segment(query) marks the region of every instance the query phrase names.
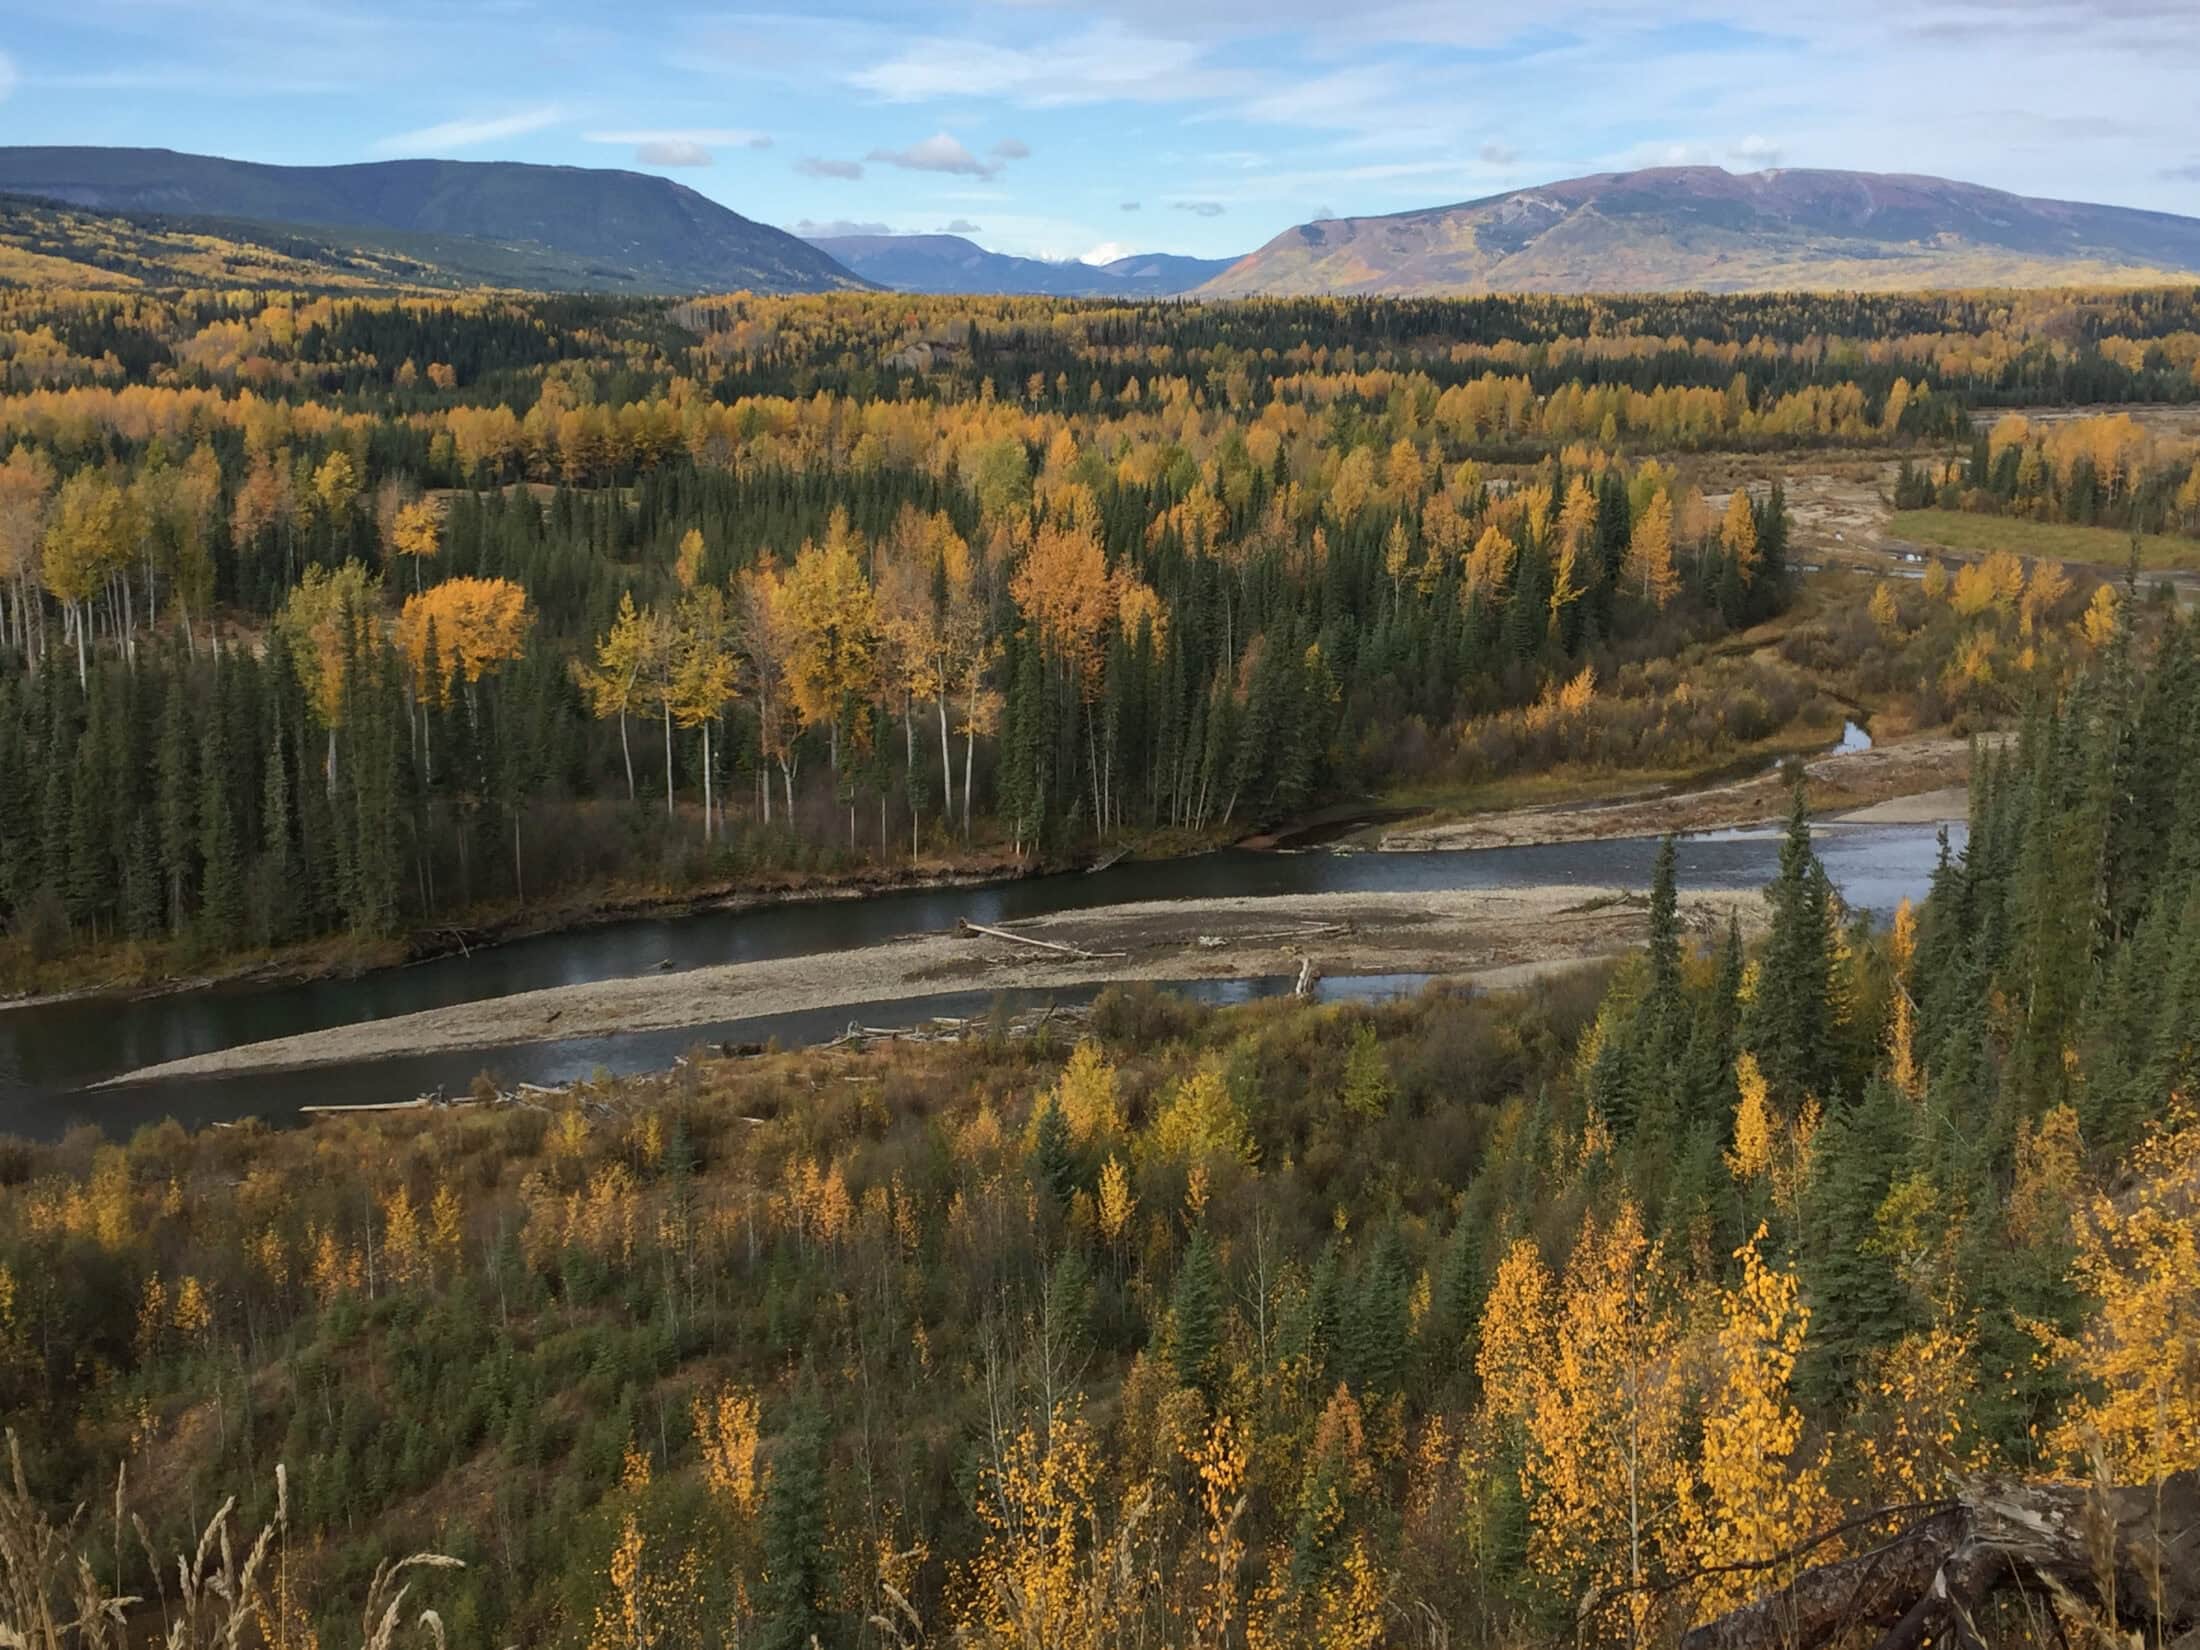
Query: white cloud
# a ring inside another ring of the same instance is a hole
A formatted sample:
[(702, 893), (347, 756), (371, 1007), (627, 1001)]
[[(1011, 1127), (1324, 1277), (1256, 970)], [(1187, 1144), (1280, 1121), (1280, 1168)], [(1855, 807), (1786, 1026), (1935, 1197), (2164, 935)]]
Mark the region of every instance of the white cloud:
[(980, 159), (955, 137), (943, 131), (900, 150), (877, 148), (868, 153), (866, 160), (909, 170), (991, 178), (1000, 170), (1000, 162)]
[(888, 225), (880, 221), (836, 219), (824, 221), (803, 219), (789, 226), (790, 232), (805, 239), (824, 239), (857, 236), (867, 237), (888, 235), (895, 232)]
[(982, 226), (966, 218), (957, 217), (942, 226), (939, 233), (957, 235), (970, 235), (982, 232)]
[(683, 140), (655, 140), (637, 145), (634, 154), (635, 163), (646, 166), (669, 167), (706, 167), (713, 164), (712, 151), (700, 144)]
[(865, 170), (860, 162), (817, 157), (803, 157), (795, 165), (795, 170), (801, 175), (812, 178), (851, 181), (862, 179)]
[(393, 135), (377, 141), (372, 147), (379, 153), (421, 156), (434, 152), (475, 147), (543, 130), (565, 118), (562, 110), (553, 105), (497, 116), (469, 116)]
[(1185, 200), (1171, 203), (1175, 210), (1189, 213), (1206, 218), (1220, 217), (1227, 209), (1223, 203), (1211, 200)]
[(1729, 149), (1730, 158), (1752, 169), (1778, 167), (1784, 151), (1781, 147), (1760, 135), (1752, 133)]
[(1080, 261), (1096, 266), (1104, 265), (1134, 254), (1137, 248), (1129, 243), (1111, 240), (1100, 243), (1083, 254)]

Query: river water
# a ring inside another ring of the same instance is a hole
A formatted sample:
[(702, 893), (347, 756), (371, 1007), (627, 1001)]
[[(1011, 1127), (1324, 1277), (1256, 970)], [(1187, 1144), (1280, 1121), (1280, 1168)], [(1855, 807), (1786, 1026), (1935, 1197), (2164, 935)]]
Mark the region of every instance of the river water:
[[(305, 1105), (395, 1100), (440, 1087), (458, 1093), (485, 1067), (506, 1081), (563, 1082), (603, 1067), (618, 1073), (660, 1068), (697, 1041), (778, 1039), (789, 1044), (833, 1036), (859, 1015), (868, 1024), (897, 1024), (932, 1014), (982, 1013), (1001, 993), (969, 993), (663, 1031), (375, 1060), (332, 1068), (171, 1079), (85, 1093), (85, 1086), (125, 1071), (235, 1045), (546, 987), (676, 969), (852, 949), (912, 933), (951, 928), (959, 917), (990, 924), (1071, 909), (1192, 897), (1494, 888), (1551, 884), (1645, 889), (1657, 843), (1648, 838), (1427, 853), (1260, 853), (1241, 850), (956, 889), (936, 889), (624, 922), (547, 935), (363, 977), (273, 986), (222, 986), (140, 999), (100, 998), (0, 1010), (0, 1133), (47, 1138), (86, 1121), (119, 1133), (172, 1116), (193, 1126), (251, 1115), (280, 1120)], [(1819, 826), (1816, 851), (1850, 904), (1879, 913), (1924, 892), (1937, 856), (1933, 826)], [(1781, 832), (1771, 828), (1711, 833), (1682, 840), (1677, 864), (1683, 890), (1728, 893), (1762, 886), (1775, 872)], [(1202, 982), (1199, 993), (1222, 998), (1260, 993), (1262, 982)], [(1329, 983), (1333, 995), (1396, 988), (1385, 981)]]

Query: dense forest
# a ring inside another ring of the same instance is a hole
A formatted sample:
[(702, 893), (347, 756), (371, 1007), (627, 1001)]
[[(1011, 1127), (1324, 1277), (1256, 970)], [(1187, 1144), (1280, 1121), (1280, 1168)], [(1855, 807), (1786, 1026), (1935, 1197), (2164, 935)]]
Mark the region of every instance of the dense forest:
[(2200, 441), (2169, 439), (2152, 435), (2126, 414), (2048, 421), (2011, 412), (1975, 434), (1967, 455), (1918, 467), (1904, 462), (1894, 490), (1897, 509), (1936, 507), (2009, 515), (2034, 520), (2123, 528), (2135, 533), (2200, 535)]
[[(281, 1543), (245, 1596), (268, 1643), (342, 1633), (383, 1560), (425, 1546), (464, 1565), (411, 1573), (411, 1601), (462, 1643), (1160, 1645), (1659, 1643), (1830, 1554), (1864, 1552), (1944, 1503), (1952, 1474), (1994, 1469), (2150, 1486), (2200, 1466), (2200, 1125), (2191, 1112), (2200, 972), (2200, 627), (2123, 603), (2065, 692), (2038, 692), (2013, 741), (1979, 758), (1968, 844), (1885, 929), (1846, 912), (1824, 875), (1798, 798), (1760, 943), (1682, 922), (1668, 853), (1652, 890), (1645, 952), (1511, 997), (1439, 988), (1386, 1006), (1200, 1008), (1143, 989), (1106, 996), (1081, 1033), (690, 1063), (666, 1075), (429, 1117), (69, 1140), (0, 1152), (0, 1403), (17, 1433), (28, 1500), (6, 1514), (71, 1549), (29, 1506), (85, 1503), (83, 1589), (183, 1603), (146, 1554), (184, 1548), (229, 1495), (234, 1550), (280, 1514)], [(2009, 1601), (1973, 1624), (1985, 1644), (2102, 1642), (2076, 1598)], [(145, 1537), (107, 1518), (120, 1463)]]
[[(1969, 443), (1970, 408), (2005, 401), (2185, 400), (2200, 391), (2200, 333), (2190, 292), (1150, 305), (913, 298), (621, 300), (15, 291), (0, 294), (0, 961), (16, 984), (148, 974), (329, 935), (375, 941), (559, 896), (843, 872), (858, 864), (1072, 855), (1101, 840), (1195, 841), (1414, 781), (1482, 782), (1529, 766), (1557, 711), (1618, 697), (1598, 748), (1615, 767), (1718, 760), (1768, 737), (1794, 683), (1723, 697), (1717, 717), (1646, 718), (1649, 665), (1783, 607), (1789, 522), (1777, 482), (1706, 495), (1684, 468), (1691, 451), (1917, 447), (1924, 466)], [(2180, 509), (2185, 476), (2128, 453), (2087, 485), (2104, 522)], [(1964, 641), (1943, 646), (1923, 675), (2007, 697), (2028, 674)], [(1973, 492), (2034, 449), (2004, 423), (1971, 462)]]

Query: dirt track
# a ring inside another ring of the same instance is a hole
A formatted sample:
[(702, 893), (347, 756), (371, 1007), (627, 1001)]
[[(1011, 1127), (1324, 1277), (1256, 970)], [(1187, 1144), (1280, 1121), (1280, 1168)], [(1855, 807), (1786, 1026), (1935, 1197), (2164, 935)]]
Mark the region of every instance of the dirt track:
[[(1262, 977), (1294, 974), (1308, 956), (1326, 973), (1437, 973), (1501, 985), (1522, 984), (1541, 972), (1628, 949), (1644, 937), (1645, 907), (1620, 893), (1557, 886), (1511, 890), (1233, 897), (1114, 906), (1058, 914), (1011, 925), (1013, 932), (1092, 952), (1086, 959), (995, 938), (930, 934), (850, 951), (558, 987), (255, 1043), (145, 1068), (112, 1081), (334, 1064), (392, 1056), (703, 1025), (760, 1015), (971, 990), (1089, 985), (1116, 980)], [(1693, 895), (1683, 900), (1684, 919), (1706, 933), (1723, 927), (1731, 909), (1749, 926), (1762, 920), (1760, 899)]]

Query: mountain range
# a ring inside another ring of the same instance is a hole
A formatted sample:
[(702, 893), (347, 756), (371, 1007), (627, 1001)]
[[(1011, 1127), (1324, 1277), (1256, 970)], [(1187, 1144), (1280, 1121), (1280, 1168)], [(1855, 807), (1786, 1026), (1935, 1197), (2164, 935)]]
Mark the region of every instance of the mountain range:
[(869, 285), (796, 236), (747, 218), (672, 180), (636, 172), (501, 162), (402, 160), (319, 167), (274, 166), (156, 149), (80, 147), (0, 147), (0, 191), (104, 214), (155, 217), (172, 226), (211, 219), (224, 229), (271, 224), (313, 229), (324, 243), (337, 239), (371, 255), (411, 260), (484, 284), (542, 289), (684, 293), (737, 289), (814, 292)]
[(1171, 254), (1138, 254), (1100, 264), (1048, 261), (992, 252), (957, 234), (911, 235), (879, 234), (812, 236), (811, 243), (853, 272), (888, 289), (929, 293), (1029, 294), (1079, 298), (1172, 296), (1187, 292), (1229, 269), (1236, 259), (1207, 259)]
[(1381, 216), (1317, 220), (1285, 231), (1198, 289), (1201, 297), (1310, 294), (1465, 294), (1517, 291), (1891, 289), (2174, 281), (2200, 272), (2200, 220), (2162, 213), (2032, 198), (1933, 177), (1796, 169), (1734, 174), (1717, 167), (1673, 167), (1587, 176), (1454, 205)]
[(746, 217), (666, 178), (624, 170), (415, 159), (321, 167), (272, 166), (154, 149), (0, 146), (0, 284), (49, 279), (96, 285), (238, 284), (446, 289), (467, 286), (673, 294), (744, 289), (772, 292), (859, 290), (1134, 298), (1616, 291), (1850, 289), (2172, 283), (2200, 276), (2200, 220), (2163, 213), (2040, 199), (1924, 176), (1798, 169), (1735, 174), (1710, 166), (1596, 174), (1436, 208), (1302, 223), (1235, 261), (1147, 253), (1100, 264), (1059, 263), (992, 252), (959, 235), (825, 235), (811, 241)]

